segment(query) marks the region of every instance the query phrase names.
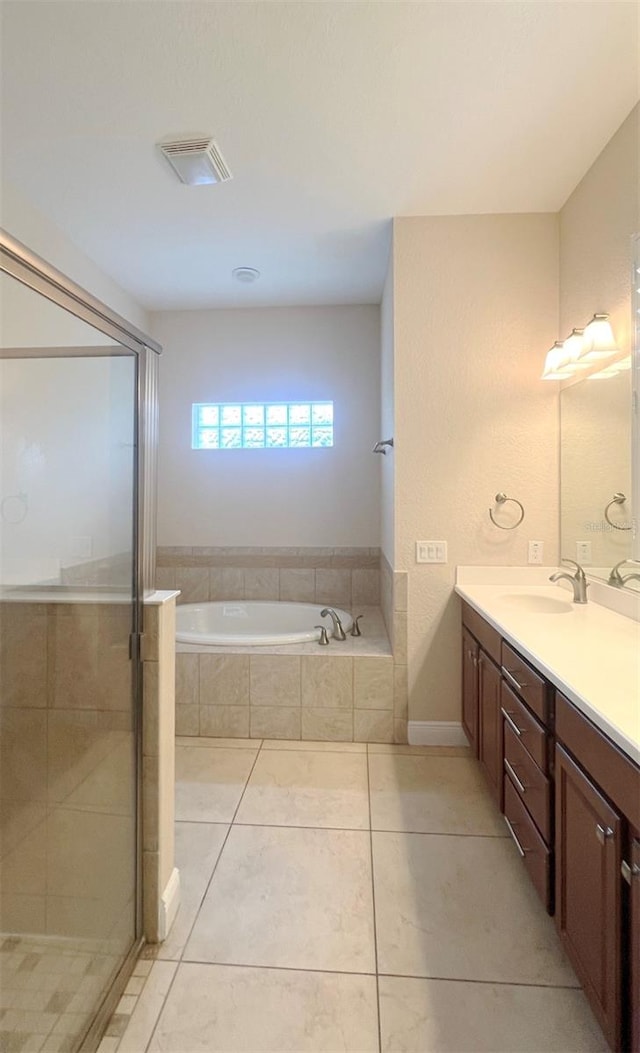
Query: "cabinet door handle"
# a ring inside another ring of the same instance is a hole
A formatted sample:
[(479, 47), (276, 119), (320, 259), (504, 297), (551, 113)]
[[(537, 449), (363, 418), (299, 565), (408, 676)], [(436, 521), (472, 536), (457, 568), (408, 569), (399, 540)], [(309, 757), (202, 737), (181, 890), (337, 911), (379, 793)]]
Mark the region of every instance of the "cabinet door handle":
[(515, 832), (511, 823), (505, 814), (504, 819), (510, 834), (521, 857), (524, 858), (526, 853), (526, 851), (522, 846)]
[(519, 791), (524, 794), (526, 791), (527, 787), (522, 784), (522, 783), (516, 774), (512, 766), (509, 762), (505, 756), (504, 761), (505, 767)]
[(596, 824), (596, 836), (600, 844), (604, 845), (606, 840), (612, 837), (614, 832), (610, 827), (604, 827), (600, 824)]
[(516, 735), (520, 738), (522, 734), (522, 731), (514, 721), (509, 713), (501, 706), (501, 712), (504, 718), (507, 722)]
[(636, 864), (630, 864), (623, 860), (621, 864), (621, 872), (622, 876), (627, 883), (630, 884), (633, 878), (640, 876), (640, 866)]

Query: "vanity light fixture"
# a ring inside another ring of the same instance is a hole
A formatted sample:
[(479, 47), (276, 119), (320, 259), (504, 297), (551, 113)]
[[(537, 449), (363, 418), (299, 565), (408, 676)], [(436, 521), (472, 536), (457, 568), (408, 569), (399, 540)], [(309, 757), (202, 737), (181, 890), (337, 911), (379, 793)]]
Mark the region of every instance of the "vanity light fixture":
[[(590, 322), (583, 328), (574, 328), (569, 336), (562, 342), (556, 341), (546, 356), (542, 379), (549, 380), (565, 380), (583, 369), (587, 369), (617, 353), (618, 349), (607, 313), (594, 314)], [(622, 369), (627, 367), (618, 362), (612, 365), (611, 372), (604, 375), (614, 375)], [(598, 373), (598, 379), (605, 377)]]
[(552, 347), (547, 353), (542, 376), (542, 380), (564, 380), (571, 376), (573, 371), (567, 362), (562, 341), (556, 341)]
[(589, 364), (584, 357), (587, 346), (585, 338), (585, 330), (580, 328), (574, 328), (569, 336), (563, 343), (563, 349), (566, 363), (569, 365), (571, 372), (588, 367)]
[(589, 364), (606, 358), (613, 354), (617, 353), (618, 349), (609, 319), (608, 314), (595, 314), (584, 330), (584, 349), (581, 357), (582, 361)]

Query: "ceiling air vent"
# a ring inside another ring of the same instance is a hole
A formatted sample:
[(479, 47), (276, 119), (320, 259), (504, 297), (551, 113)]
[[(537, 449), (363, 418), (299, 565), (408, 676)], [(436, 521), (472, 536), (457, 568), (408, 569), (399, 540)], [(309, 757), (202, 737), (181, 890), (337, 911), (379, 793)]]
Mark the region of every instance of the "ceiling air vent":
[(217, 183), (227, 181), (233, 178), (214, 140), (200, 138), (198, 139), (188, 139), (159, 143), (158, 147), (173, 169), (182, 183), (191, 186)]

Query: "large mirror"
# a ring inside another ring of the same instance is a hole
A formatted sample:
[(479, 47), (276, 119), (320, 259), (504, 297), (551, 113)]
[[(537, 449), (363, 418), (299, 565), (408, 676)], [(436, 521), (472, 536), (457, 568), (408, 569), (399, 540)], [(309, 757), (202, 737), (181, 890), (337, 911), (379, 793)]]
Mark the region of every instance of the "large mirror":
[(612, 570), (621, 562), (632, 558), (632, 407), (630, 358), (617, 363), (618, 373), (606, 367), (563, 389), (560, 395), (561, 417), (561, 517), (560, 529), (561, 555), (581, 562), (588, 575), (625, 588), (640, 589), (640, 580), (627, 575), (640, 573), (640, 567), (631, 563), (620, 566), (612, 581)]

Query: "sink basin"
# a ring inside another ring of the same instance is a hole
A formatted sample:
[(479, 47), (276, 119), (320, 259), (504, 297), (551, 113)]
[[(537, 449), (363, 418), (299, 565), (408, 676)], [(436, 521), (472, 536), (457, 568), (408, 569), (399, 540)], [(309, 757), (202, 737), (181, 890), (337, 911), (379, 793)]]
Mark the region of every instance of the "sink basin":
[(547, 596), (520, 593), (501, 596), (501, 601), (512, 607), (520, 609), (524, 612), (535, 614), (562, 614), (571, 613), (573, 609), (573, 603)]

